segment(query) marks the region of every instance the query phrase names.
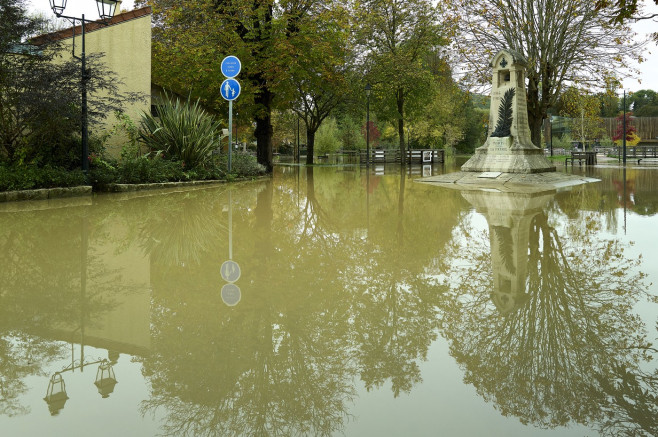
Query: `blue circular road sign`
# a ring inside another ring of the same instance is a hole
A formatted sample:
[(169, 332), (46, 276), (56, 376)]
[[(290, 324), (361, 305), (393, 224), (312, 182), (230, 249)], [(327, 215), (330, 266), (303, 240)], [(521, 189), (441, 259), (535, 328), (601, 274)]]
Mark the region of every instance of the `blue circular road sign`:
[(229, 101), (235, 100), (239, 96), (241, 89), (239, 82), (234, 79), (230, 78), (223, 81), (221, 85), (221, 89), (220, 91), (223, 98)]
[(221, 297), (224, 303), (228, 306), (234, 306), (238, 304), (241, 299), (241, 291), (239, 287), (234, 284), (230, 283), (226, 284), (222, 287), (221, 293)]
[(241, 62), (237, 57), (233, 56), (228, 56), (221, 62), (221, 68), (222, 74), (228, 78), (233, 78), (238, 75), (241, 69)]

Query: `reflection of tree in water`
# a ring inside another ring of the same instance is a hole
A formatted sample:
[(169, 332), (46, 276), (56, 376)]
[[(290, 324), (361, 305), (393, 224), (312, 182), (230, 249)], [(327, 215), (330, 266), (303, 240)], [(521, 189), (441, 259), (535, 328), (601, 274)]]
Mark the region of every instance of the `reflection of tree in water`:
[[(218, 298), (219, 271), (214, 285), (207, 282), (209, 275), (195, 275), (196, 270), (183, 271), (153, 265), (154, 310), (152, 320), (153, 354), (144, 359), (144, 372), (153, 387), (151, 398), (142, 404), (143, 413), (165, 412), (164, 433), (174, 435), (328, 435), (342, 431), (355, 390), (354, 380), (360, 377), (369, 389), (391, 381), (394, 394), (410, 390), (420, 378), (418, 362), (426, 358), (428, 346), (436, 336), (437, 287), (424, 275), (428, 260), (437, 255), (437, 244), (410, 244), (405, 238), (426, 242), (449, 237), (437, 231), (456, 222), (456, 215), (427, 222), (426, 210), (401, 213), (400, 188), (405, 182), (381, 183), (378, 194), (399, 200), (373, 209), (372, 237), (365, 243), (365, 192), (343, 190), (344, 180), (358, 175), (311, 169), (306, 171), (305, 192), (298, 205), (291, 180), (259, 182), (255, 204), (245, 204), (233, 213), (244, 218), (235, 222), (236, 259), (243, 273), (238, 283), (244, 296), (239, 305), (227, 309)], [(427, 189), (411, 200), (421, 205), (433, 204)], [(217, 269), (218, 263), (212, 259), (202, 260), (198, 271)]]
[(28, 408), (20, 403), (20, 398), (27, 390), (27, 386), (23, 380), (29, 376), (36, 375), (45, 375), (44, 364), (61, 357), (66, 352), (61, 343), (50, 341), (27, 335), (21, 332), (3, 333), (0, 339), (0, 415), (14, 416), (27, 414), (30, 412)]
[[(87, 208), (64, 208), (56, 210), (29, 211), (0, 214), (0, 286), (0, 376), (1, 380), (0, 414), (13, 415), (29, 413), (28, 409), (20, 404), (20, 398), (26, 391), (24, 378), (34, 375), (46, 375), (43, 369), (53, 361), (61, 358), (67, 351), (62, 342), (51, 340), (54, 330), (71, 330), (83, 323), (91, 326), (94, 320), (113, 307), (112, 291), (116, 291), (117, 273), (108, 271), (92, 250), (87, 251), (88, 239), (105, 238), (90, 224)], [(93, 283), (93, 289), (82, 294), (83, 274), (86, 282)]]
[[(195, 270), (184, 272), (154, 265), (155, 313), (152, 319), (154, 353), (144, 360), (144, 371), (153, 386), (152, 397), (141, 405), (144, 413), (164, 409), (166, 417), (163, 433), (172, 435), (329, 435), (341, 428), (346, 415), (346, 405), (353, 396), (347, 337), (343, 328), (348, 312), (340, 308), (347, 302), (335, 295), (329, 272), (331, 265), (320, 271), (307, 266), (307, 260), (320, 256), (329, 257), (326, 244), (316, 234), (326, 227), (321, 217), (317, 217), (318, 205), (286, 210), (301, 213), (301, 217), (282, 217), (276, 222), (273, 208), (274, 184), (270, 181), (254, 186), (258, 193), (254, 210), (255, 219), (235, 220), (234, 238), (240, 242), (237, 259), (243, 270), (239, 282), (245, 296), (238, 306), (229, 309), (221, 304), (217, 293), (221, 280), (218, 276), (214, 285), (204, 282), (208, 275), (195, 275)], [(289, 220), (302, 223), (313, 223), (305, 237), (296, 242), (298, 236), (288, 228)], [(216, 268), (213, 256), (201, 259), (200, 271)], [(221, 234), (210, 238), (215, 247), (221, 247)], [(293, 276), (300, 276), (301, 280), (291, 281)], [(239, 217), (243, 211), (233, 212)]]
[(355, 318), (356, 354), (359, 365), (359, 375), (368, 390), (381, 387), (389, 380), (395, 397), (402, 392), (408, 393), (421, 379), (419, 362), (424, 361), (430, 344), (437, 338), (437, 302), (443, 289), (437, 282), (423, 274), (423, 267), (436, 252), (419, 261), (417, 255), (425, 250), (440, 250), (443, 242), (434, 246), (427, 244), (420, 246), (410, 243), (445, 234), (434, 231), (443, 224), (441, 215), (436, 217), (437, 223), (428, 223), (416, 216), (422, 204), (414, 203), (416, 207), (404, 213), (406, 180), (403, 167), (400, 167), (397, 191), (385, 183), (379, 185), (379, 191), (393, 201), (386, 203), (395, 207), (394, 211), (378, 212), (374, 215), (375, 231), (368, 238), (368, 245), (354, 264), (355, 270), (348, 275), (357, 291), (354, 296), (357, 314)]
[(226, 235), (228, 231), (222, 216), (221, 204), (218, 200), (218, 196), (210, 197), (206, 191), (191, 191), (186, 193), (178, 193), (175, 200), (168, 196), (153, 199), (148, 203), (148, 207), (139, 223), (139, 238), (142, 242), (143, 249), (149, 256), (152, 262), (170, 266), (191, 265), (198, 265), (203, 257), (217, 249), (211, 245), (215, 235), (220, 233)]
[(453, 268), (453, 277), (468, 278), (455, 284), (442, 306), (445, 311), (441, 323), (441, 330), (451, 343), (451, 353), (465, 370), (465, 381), (474, 385), (481, 396), (490, 401), (505, 415), (516, 415), (522, 422), (544, 427), (564, 426), (571, 422), (599, 427), (601, 432), (613, 435), (656, 435), (658, 423), (658, 408), (655, 403), (658, 386), (655, 374), (646, 373), (643, 362), (650, 359), (645, 326), (633, 310), (635, 303), (647, 297), (644, 275), (638, 272), (641, 260), (624, 258), (624, 246), (619, 241), (606, 241), (596, 238), (601, 226), (590, 217), (582, 233), (564, 241), (549, 223), (547, 215), (542, 211), (532, 216), (527, 247), (516, 248), (520, 253), (528, 253), (528, 269), (525, 281), (526, 299), (511, 312), (502, 315), (487, 298), (493, 286), (491, 279), (491, 257), (477, 255), (489, 253), (486, 240), (470, 239), (468, 246), (460, 246), (455, 253), (455, 261), (473, 259), (480, 264), (467, 269)]

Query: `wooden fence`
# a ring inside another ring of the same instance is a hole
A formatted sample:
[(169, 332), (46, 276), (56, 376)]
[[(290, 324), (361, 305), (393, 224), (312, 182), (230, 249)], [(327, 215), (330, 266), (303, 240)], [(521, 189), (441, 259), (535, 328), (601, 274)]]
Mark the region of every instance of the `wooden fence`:
[[(641, 139), (640, 144), (645, 143), (651, 143), (658, 142), (658, 117), (631, 117), (631, 123), (636, 129), (636, 133)], [(614, 136), (617, 131), (619, 124), (623, 122), (615, 118), (603, 118), (604, 128), (605, 126), (606, 135), (611, 138)]]
[[(404, 156), (405, 162), (412, 163), (425, 163), (429, 164), (434, 163), (443, 163), (445, 158), (443, 149), (413, 149), (411, 150), (406, 150)], [(390, 149), (382, 150), (376, 149), (374, 150), (370, 150), (370, 157), (369, 162), (374, 163), (400, 163), (402, 154), (401, 154), (399, 149)], [(367, 162), (367, 152), (361, 149), (359, 158), (362, 165)]]

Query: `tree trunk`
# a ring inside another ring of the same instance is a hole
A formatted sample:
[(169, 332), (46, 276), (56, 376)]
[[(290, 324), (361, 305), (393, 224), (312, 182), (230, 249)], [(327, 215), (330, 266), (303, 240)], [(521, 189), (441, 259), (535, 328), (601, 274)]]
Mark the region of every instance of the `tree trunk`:
[(541, 130), (543, 122), (543, 119), (541, 115), (538, 115), (528, 110), (528, 119), (529, 127), (531, 134), (531, 140), (534, 145), (541, 148)]
[(256, 126), (254, 134), (256, 138), (257, 146), (257, 159), (258, 163), (264, 166), (269, 174), (273, 169), (273, 128), (271, 118), (273, 94), (266, 86), (255, 96), (255, 103), (263, 108), (255, 118)]
[(539, 89), (536, 76), (529, 74), (528, 77), (527, 104), (528, 122), (531, 135), (531, 141), (535, 146), (539, 147), (541, 143), (541, 118), (538, 127), (536, 122), (539, 104)]
[(308, 165), (312, 165), (314, 160), (314, 145), (316, 130), (308, 128), (307, 129), (307, 149), (306, 164)]
[[(398, 206), (398, 221), (397, 226), (398, 248), (401, 249), (403, 245), (404, 241), (404, 228), (403, 224), (404, 210), (405, 186), (406, 180), (406, 170), (401, 165), (400, 170), (400, 181), (399, 185)], [(406, 161), (403, 158), (402, 162)]]
[(405, 153), (404, 130), (404, 92), (402, 88), (398, 88), (397, 95), (397, 106), (399, 119), (398, 120), (398, 133), (399, 137), (400, 159), (401, 163), (403, 166), (406, 164)]

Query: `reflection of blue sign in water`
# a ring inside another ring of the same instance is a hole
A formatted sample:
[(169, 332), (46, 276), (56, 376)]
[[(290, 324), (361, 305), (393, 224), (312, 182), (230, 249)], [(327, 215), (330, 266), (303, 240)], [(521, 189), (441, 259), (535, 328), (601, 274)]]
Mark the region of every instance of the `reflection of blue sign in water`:
[(225, 77), (232, 78), (238, 75), (241, 69), (241, 62), (237, 57), (233, 56), (228, 56), (221, 62), (221, 69), (222, 73)]
[(231, 283), (237, 281), (241, 274), (241, 270), (236, 261), (228, 260), (223, 263), (220, 269), (221, 277), (226, 281)]
[(234, 79), (227, 79), (222, 82), (221, 88), (221, 94), (223, 98), (230, 101), (235, 100), (239, 96), (241, 89), (240, 85), (238, 81)]
[(240, 288), (236, 285), (231, 283), (232, 284), (226, 284), (222, 287), (221, 294), (222, 299), (225, 304), (229, 306), (235, 306), (240, 301), (241, 297), (241, 292)]

